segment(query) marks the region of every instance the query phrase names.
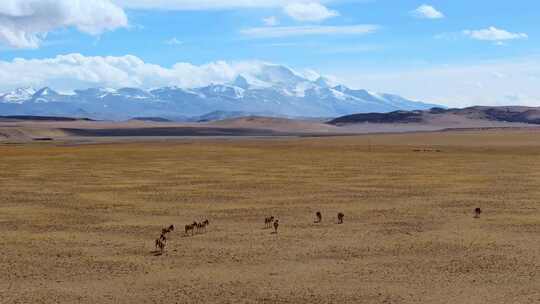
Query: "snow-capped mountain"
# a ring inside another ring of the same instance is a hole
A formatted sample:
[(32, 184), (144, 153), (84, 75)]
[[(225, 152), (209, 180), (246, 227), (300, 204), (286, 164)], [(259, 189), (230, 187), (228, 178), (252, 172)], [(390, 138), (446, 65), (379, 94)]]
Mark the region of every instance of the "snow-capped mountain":
[(19, 88), (15, 90), (4, 94), (0, 94), (0, 101), (8, 103), (21, 103), (31, 98), (36, 92), (33, 88)]
[(0, 115), (29, 115), (82, 116), (99, 119), (128, 119), (134, 117), (157, 117), (172, 118), (198, 116), (217, 111), (252, 113), (270, 113), (274, 116), (297, 117), (333, 117), (357, 113), (378, 112), (389, 112), (399, 110), (421, 110), (439, 106), (410, 100), (395, 95), (374, 93), (364, 90), (355, 90), (342, 85), (335, 85), (329, 80), (323, 77), (311, 80), (284, 66), (267, 64), (261, 66), (259, 70), (248, 74), (239, 75), (229, 83), (213, 84), (198, 88), (165, 87), (149, 90), (134, 88), (93, 88), (77, 90), (70, 94), (61, 94), (48, 87), (37, 90), (29, 88), (22, 88), (0, 95)]

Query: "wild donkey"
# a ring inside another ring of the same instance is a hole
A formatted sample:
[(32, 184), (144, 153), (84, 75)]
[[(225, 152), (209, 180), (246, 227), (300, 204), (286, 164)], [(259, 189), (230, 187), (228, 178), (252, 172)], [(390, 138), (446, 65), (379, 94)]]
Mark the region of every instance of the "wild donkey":
[(338, 224), (343, 224), (344, 214), (341, 212), (339, 212), (337, 216), (338, 220)]
[(322, 221), (322, 214), (319, 210), (317, 213), (316, 211), (316, 219), (315, 223), (321, 223)]
[(267, 229), (271, 228), (272, 224), (274, 221), (274, 216), (269, 216), (271, 217), (266, 217), (265, 220), (265, 228)]
[(160, 239), (156, 239), (155, 244), (156, 249), (159, 249), (161, 254), (163, 254), (164, 251), (166, 246), (166, 238), (162, 240), (161, 241), (161, 237)]
[(170, 225), (170, 226), (166, 228), (162, 228), (161, 233), (159, 238), (155, 240), (155, 248), (160, 250), (161, 255), (164, 251), (166, 246), (167, 239), (166, 235), (171, 232), (175, 229), (174, 225)]
[(186, 236), (191, 230), (191, 235), (195, 234), (194, 233), (195, 228), (197, 227), (197, 223), (195, 222), (191, 223), (193, 224), (189, 224), (185, 226), (185, 232)]

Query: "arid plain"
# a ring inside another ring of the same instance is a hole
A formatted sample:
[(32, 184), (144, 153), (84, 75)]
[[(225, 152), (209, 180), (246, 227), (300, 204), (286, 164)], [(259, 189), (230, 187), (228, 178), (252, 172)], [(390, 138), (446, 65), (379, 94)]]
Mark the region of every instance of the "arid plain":
[[(540, 303), (540, 132), (535, 130), (491, 130), (308, 138), (184, 139), (180, 140), (69, 145), (58, 143), (25, 143), (0, 146), (0, 303), (521, 303)], [(176, 224), (163, 256), (153, 255), (154, 242), (163, 226)], [(207, 218), (211, 221), (206, 233), (185, 237), (183, 225)], [(281, 222), (277, 235), (264, 228), (264, 217), (274, 214)], [(345, 224), (336, 225), (336, 212), (345, 213)], [(322, 211), (323, 223), (314, 224), (314, 212)], [(481, 219), (473, 219), (473, 209), (482, 207)]]

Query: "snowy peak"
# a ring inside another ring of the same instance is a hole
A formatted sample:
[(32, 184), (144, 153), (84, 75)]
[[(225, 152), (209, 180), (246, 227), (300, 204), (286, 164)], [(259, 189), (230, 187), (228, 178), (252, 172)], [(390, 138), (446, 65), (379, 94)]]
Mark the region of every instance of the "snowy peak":
[(37, 91), (33, 96), (35, 98), (51, 96), (58, 96), (59, 94), (55, 91), (49, 88), (48, 86)]
[(350, 90), (349, 88), (343, 85), (338, 85), (334, 87), (334, 89), (340, 92), (345, 93)]
[(161, 101), (174, 100), (179, 100), (197, 98), (205, 98), (204, 94), (201, 93), (195, 90), (187, 89), (180, 88), (175, 86), (165, 87), (152, 90), (148, 93), (152, 95), (156, 99)]
[(88, 88), (90, 89), (79, 90), (75, 90), (75, 94), (79, 96), (84, 97), (102, 98), (110, 94), (115, 94), (117, 91), (115, 89), (107, 88)]
[(17, 89), (2, 95), (0, 93), (0, 101), (10, 103), (21, 103), (31, 98), (36, 93), (35, 89), (31, 88), (17, 88)]
[(309, 81), (301, 75), (295, 72), (291, 69), (285, 66), (268, 64), (265, 64), (260, 67), (260, 71), (252, 75), (259, 80), (277, 86), (292, 87), (296, 87), (299, 83)]
[(328, 88), (332, 87), (332, 83), (329, 79), (322, 77), (320, 77), (314, 81), (315, 84), (319, 86), (324, 88)]
[(238, 99), (243, 97), (245, 90), (242, 88), (236, 86), (226, 85), (212, 85), (205, 87), (197, 89), (206, 96), (211, 97), (220, 97)]
[(250, 86), (250, 85), (245, 77), (241, 75), (238, 75), (235, 80), (231, 83), (231, 85), (244, 89), (244, 90), (249, 88)]
[(136, 99), (147, 99), (152, 98), (152, 94), (144, 90), (135, 88), (122, 88), (117, 90), (114, 94)]
[(389, 112), (401, 110), (422, 110), (438, 106), (409, 100), (396, 95), (373, 93), (366, 90), (351, 89), (343, 85), (335, 85), (326, 77), (314, 77), (308, 78), (284, 66), (268, 64), (261, 64), (257, 69), (239, 74), (232, 81), (195, 88), (183, 88), (172, 86), (146, 90), (139, 88), (92, 88), (81, 90), (75, 90), (73, 94), (61, 94), (48, 87), (38, 91), (28, 88), (18, 89), (0, 96), (0, 115), (36, 115), (77, 116), (84, 115), (89, 118), (104, 119), (128, 119), (134, 117), (160, 117), (174, 119), (178, 117), (199, 116), (216, 111), (243, 113), (268, 113), (274, 116), (295, 117), (334, 117), (357, 113), (378, 112)]

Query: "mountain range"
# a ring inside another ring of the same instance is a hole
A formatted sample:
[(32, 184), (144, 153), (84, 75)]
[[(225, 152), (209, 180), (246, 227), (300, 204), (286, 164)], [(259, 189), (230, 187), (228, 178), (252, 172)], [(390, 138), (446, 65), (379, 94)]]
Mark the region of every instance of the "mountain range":
[(93, 88), (76, 90), (71, 93), (60, 93), (51, 88), (47, 87), (36, 90), (32, 88), (21, 88), (0, 95), (0, 115), (29, 115), (83, 117), (98, 119), (122, 120), (137, 117), (155, 117), (174, 120), (183, 120), (195, 117), (203, 117), (209, 113), (219, 113), (220, 117), (244, 115), (259, 115), (279, 117), (335, 117), (357, 113), (369, 113), (373, 112), (384, 113), (400, 110), (423, 110), (441, 106), (406, 99), (397, 95), (372, 93), (366, 90), (355, 90), (342, 85), (335, 85), (323, 77), (312, 80), (284, 66), (267, 64), (261, 66), (260, 70), (253, 73), (239, 75), (231, 82), (195, 88), (163, 87), (154, 89), (126, 88), (115, 89), (103, 88)]

